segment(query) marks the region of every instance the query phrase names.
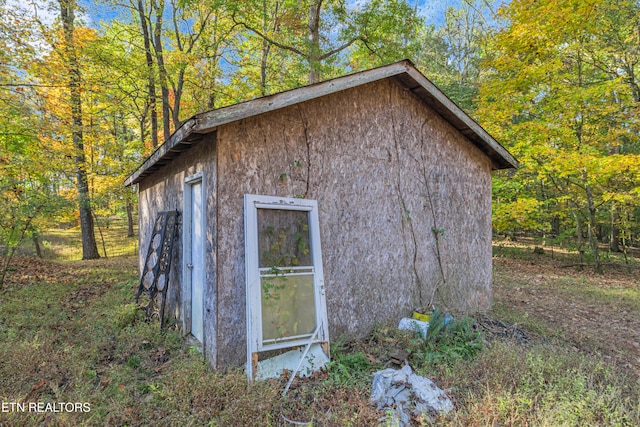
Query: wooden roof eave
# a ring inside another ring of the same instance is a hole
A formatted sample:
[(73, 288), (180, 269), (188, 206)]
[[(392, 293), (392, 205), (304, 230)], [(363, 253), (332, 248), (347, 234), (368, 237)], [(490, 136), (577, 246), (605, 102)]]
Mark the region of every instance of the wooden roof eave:
[(398, 75), (407, 71), (406, 60), (382, 67), (345, 76), (299, 88), (286, 91), (204, 113), (195, 116), (196, 122), (193, 132), (206, 133), (217, 128), (218, 126), (279, 109), (362, 85)]
[(364, 71), (303, 87), (252, 100), (196, 115), (188, 120), (161, 146), (145, 160), (142, 164), (125, 182), (126, 186), (137, 183), (180, 153), (188, 148), (193, 141), (201, 139), (203, 134), (215, 131), (219, 126), (307, 101), (323, 96), (387, 78), (394, 78), (410, 90), (431, 108), (439, 114), (485, 153), (492, 161), (493, 169), (518, 168), (518, 161), (479, 125), (415, 68), (410, 60), (403, 60), (392, 64)]
[(222, 125), (275, 110), (354, 87), (386, 78), (405, 72), (407, 68), (405, 64), (411, 64), (407, 59), (390, 65), (349, 75), (299, 88), (294, 89), (236, 104), (196, 115), (186, 121), (168, 140), (146, 159), (143, 163), (125, 182), (125, 186), (136, 184), (155, 170), (158, 162), (167, 157), (167, 153), (172, 149), (180, 148), (181, 140), (192, 134), (205, 134), (213, 131)]
[(173, 133), (169, 139), (159, 147), (139, 166), (137, 170), (126, 179), (124, 185), (129, 186), (137, 183), (150, 174), (171, 160), (190, 147), (194, 143), (202, 138), (202, 135), (194, 134), (193, 129), (195, 122), (192, 118), (184, 122), (181, 127)]
[(518, 168), (518, 161), (499, 143), (478, 124), (414, 67), (408, 67), (405, 74), (397, 78), (426, 104), (434, 110), (485, 153), (492, 161), (493, 169)]

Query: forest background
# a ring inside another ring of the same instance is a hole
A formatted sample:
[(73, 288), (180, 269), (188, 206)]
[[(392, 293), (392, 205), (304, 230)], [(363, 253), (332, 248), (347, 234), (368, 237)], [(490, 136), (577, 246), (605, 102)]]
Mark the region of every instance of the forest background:
[(62, 224), (79, 225), (82, 231), (83, 260), (100, 257), (94, 228), (114, 217), (127, 218), (129, 233), (134, 234), (136, 189), (122, 187), (126, 177), (186, 119), (194, 114), (407, 58), (519, 159), (520, 169), (495, 173), (493, 180), (493, 232), (514, 240), (524, 235), (570, 248), (601, 271), (603, 251), (623, 253), (640, 243), (640, 81), (640, 4), (634, 0), (515, 0), (505, 4), (488, 0), (465, 0), (445, 9), (442, 16), (433, 17), (424, 1), (384, 0), (353, 1), (325, 0), (109, 0), (89, 6), (109, 11), (107, 20), (97, 22), (74, 0), (31, 3), (0, 0), (0, 248), (5, 272), (19, 244), (30, 238), (38, 248), (41, 231)]

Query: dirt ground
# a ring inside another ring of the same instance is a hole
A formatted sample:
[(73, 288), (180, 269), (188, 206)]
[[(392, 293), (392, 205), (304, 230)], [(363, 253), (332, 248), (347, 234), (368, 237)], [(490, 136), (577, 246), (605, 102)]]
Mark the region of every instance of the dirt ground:
[(579, 351), (599, 355), (607, 362), (613, 362), (640, 378), (640, 266), (636, 263), (630, 266), (607, 265), (604, 274), (595, 274), (592, 268), (578, 266), (565, 259), (553, 259), (546, 253), (542, 255), (533, 255), (528, 259), (518, 259), (494, 257), (494, 313), (511, 312), (521, 319), (525, 329), (567, 342)]

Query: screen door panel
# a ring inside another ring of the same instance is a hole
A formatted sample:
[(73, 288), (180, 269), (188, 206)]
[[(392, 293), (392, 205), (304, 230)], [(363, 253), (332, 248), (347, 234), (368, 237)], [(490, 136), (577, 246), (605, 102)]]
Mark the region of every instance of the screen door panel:
[(312, 334), (316, 326), (316, 316), (314, 286), (314, 272), (311, 256), (311, 246), (309, 228), (309, 212), (292, 210), (257, 209), (259, 265), (261, 292), (262, 320), (262, 340), (263, 344), (307, 337)]
[(258, 352), (308, 345), (308, 341), (328, 343), (328, 326), (325, 300), (317, 202), (313, 200), (251, 195), (245, 195), (245, 248), (247, 304), (248, 364), (255, 359)]
[(309, 211), (283, 210), (261, 208), (257, 210), (258, 232), (259, 268), (306, 266), (312, 266), (310, 237), (309, 230)]
[(316, 316), (313, 275), (292, 273), (283, 275), (266, 275), (261, 277), (262, 297), (262, 340), (264, 344), (280, 341), (310, 337), (316, 327)]

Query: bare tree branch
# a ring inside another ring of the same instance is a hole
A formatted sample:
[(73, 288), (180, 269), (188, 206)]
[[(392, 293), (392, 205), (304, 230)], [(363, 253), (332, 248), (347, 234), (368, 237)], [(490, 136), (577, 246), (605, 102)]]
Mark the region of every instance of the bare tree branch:
[(306, 58), (309, 56), (308, 53), (304, 53), (304, 52), (291, 46), (285, 45), (274, 40), (260, 31), (247, 24), (246, 22), (240, 22), (236, 20), (235, 13), (232, 17), (233, 22), (237, 25), (241, 25), (246, 29), (256, 34), (268, 42), (284, 50), (290, 51), (298, 55)]
[(358, 36), (359, 37), (355, 37), (342, 45), (335, 48), (323, 54), (318, 59), (323, 60), (328, 58), (338, 53), (347, 48), (357, 41), (359, 40), (363, 41), (362, 37)]

